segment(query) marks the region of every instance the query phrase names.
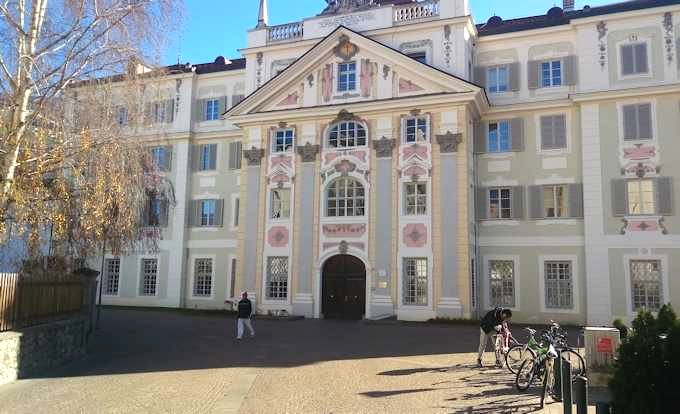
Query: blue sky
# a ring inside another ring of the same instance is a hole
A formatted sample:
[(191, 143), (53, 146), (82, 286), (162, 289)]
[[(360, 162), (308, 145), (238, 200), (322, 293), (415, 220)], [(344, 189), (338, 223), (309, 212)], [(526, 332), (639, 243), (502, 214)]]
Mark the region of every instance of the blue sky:
[[(181, 56), (181, 62), (201, 63), (213, 61), (216, 56), (222, 55), (228, 58), (241, 57), (237, 50), (246, 46), (246, 31), (256, 26), (259, 0), (186, 0), (186, 14), (184, 27), (167, 52), (163, 63), (168, 64), (176, 63), (178, 52)], [(495, 14), (506, 19), (545, 13), (550, 7), (562, 4), (562, 0), (470, 0), (473, 15), (478, 23), (486, 21), (489, 17)], [(318, 14), (326, 5), (325, 0), (269, 0), (269, 24), (278, 24), (296, 21)], [(576, 0), (576, 7), (581, 8), (585, 5), (595, 6), (621, 1), (619, 0)]]

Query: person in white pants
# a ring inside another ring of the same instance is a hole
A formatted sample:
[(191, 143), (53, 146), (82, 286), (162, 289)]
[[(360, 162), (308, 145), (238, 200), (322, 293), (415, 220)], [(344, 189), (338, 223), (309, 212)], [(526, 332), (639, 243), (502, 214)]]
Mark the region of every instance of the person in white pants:
[(241, 299), (238, 304), (237, 336), (238, 341), (242, 339), (244, 332), (244, 326), (248, 329), (251, 337), (255, 337), (255, 331), (252, 325), (251, 319), (254, 312), (251, 301), (248, 298), (247, 292), (242, 292)]
[(486, 314), (482, 320), (480, 326), (480, 341), (478, 350), (477, 367), (483, 367), (482, 360), (486, 347), (487, 343), (491, 340), (496, 358), (496, 367), (502, 367), (502, 350), (500, 341), (496, 341), (496, 337), (501, 334), (503, 323), (509, 321), (512, 317), (512, 312), (508, 309), (497, 307)]

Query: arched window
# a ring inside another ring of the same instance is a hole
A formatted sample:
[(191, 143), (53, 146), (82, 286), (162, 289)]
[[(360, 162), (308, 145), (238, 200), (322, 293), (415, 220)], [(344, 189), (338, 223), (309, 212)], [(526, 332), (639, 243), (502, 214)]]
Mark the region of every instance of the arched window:
[(359, 123), (351, 121), (342, 121), (332, 126), (329, 133), (328, 142), (328, 148), (350, 148), (364, 146), (366, 145), (366, 138), (367, 136), (366, 129)]
[(363, 185), (353, 178), (345, 177), (336, 180), (329, 185), (326, 195), (327, 201), (327, 217), (357, 217), (364, 216), (365, 212), (365, 191)]

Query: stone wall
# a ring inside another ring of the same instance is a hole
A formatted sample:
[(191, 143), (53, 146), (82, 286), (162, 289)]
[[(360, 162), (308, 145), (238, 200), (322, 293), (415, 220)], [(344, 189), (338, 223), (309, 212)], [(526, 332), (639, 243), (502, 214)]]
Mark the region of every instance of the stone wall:
[(87, 345), (90, 327), (89, 318), (79, 316), (71, 319), (45, 324), (10, 332), (0, 333), (0, 385), (19, 379), (43, 372), (47, 369), (59, 366), (85, 354)]

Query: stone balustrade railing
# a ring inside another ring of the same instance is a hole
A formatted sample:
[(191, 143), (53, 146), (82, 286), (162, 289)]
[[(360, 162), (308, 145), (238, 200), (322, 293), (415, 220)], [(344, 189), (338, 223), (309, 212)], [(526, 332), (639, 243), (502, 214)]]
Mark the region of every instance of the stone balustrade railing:
[(399, 23), (408, 22), (416, 20), (430, 18), (438, 16), (440, 11), (440, 7), (439, 0), (431, 0), (410, 4), (403, 6), (398, 6), (394, 8), (394, 22)]
[(288, 41), (298, 39), (302, 39), (304, 34), (303, 27), (303, 22), (296, 22), (275, 26), (269, 27), (267, 41), (271, 43), (283, 41)]

